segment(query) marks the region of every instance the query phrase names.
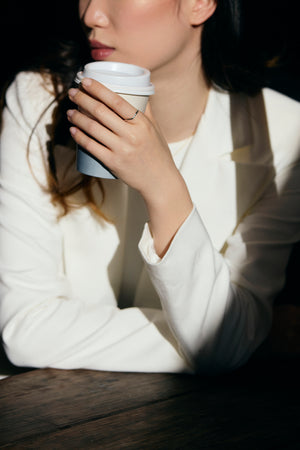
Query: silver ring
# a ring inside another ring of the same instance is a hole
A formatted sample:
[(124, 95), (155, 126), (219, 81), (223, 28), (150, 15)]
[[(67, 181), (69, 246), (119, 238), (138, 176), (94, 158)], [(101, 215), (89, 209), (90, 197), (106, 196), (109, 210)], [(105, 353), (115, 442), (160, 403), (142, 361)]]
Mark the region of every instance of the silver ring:
[(123, 120), (129, 121), (132, 120), (136, 117), (139, 112), (139, 110), (136, 110), (135, 115), (134, 113), (133, 117), (126, 119)]

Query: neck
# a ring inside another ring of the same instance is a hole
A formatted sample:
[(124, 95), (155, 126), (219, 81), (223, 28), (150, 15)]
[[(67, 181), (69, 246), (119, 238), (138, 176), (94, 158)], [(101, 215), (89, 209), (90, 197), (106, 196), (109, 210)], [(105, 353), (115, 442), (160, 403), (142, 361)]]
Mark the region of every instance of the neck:
[(181, 70), (169, 70), (164, 73), (156, 72), (152, 73), (152, 80), (155, 86), (155, 94), (150, 100), (150, 104), (152, 112), (167, 142), (170, 143), (182, 140), (192, 135), (195, 131), (206, 105), (209, 89), (202, 70), (199, 58), (194, 58), (194, 64), (184, 65)]

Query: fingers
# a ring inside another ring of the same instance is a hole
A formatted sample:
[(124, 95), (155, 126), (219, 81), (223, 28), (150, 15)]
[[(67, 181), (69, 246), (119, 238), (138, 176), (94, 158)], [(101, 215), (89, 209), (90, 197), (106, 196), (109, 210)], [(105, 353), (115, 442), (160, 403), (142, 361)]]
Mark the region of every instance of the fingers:
[(113, 133), (100, 123), (84, 113), (78, 110), (68, 110), (67, 113), (68, 119), (71, 123), (101, 144), (105, 147), (111, 150), (118, 145), (118, 136)]
[(117, 134), (121, 134), (126, 124), (126, 119), (133, 116), (137, 110), (119, 95), (104, 86), (96, 81), (88, 79), (83, 79), (82, 84), (85, 90), (71, 89), (69, 92), (69, 97), (79, 108), (90, 116), (95, 118), (100, 123)]
[(84, 78), (81, 83), (87, 93), (93, 97), (99, 100), (103, 103), (120, 117), (124, 120), (125, 119), (134, 115), (136, 109), (125, 100), (119, 95), (106, 87), (102, 84), (92, 79), (88, 78)]
[(110, 168), (112, 164), (112, 152), (105, 147), (105, 146), (91, 138), (86, 134), (79, 129), (75, 127), (71, 127), (70, 132), (73, 138), (77, 144), (93, 155), (98, 159), (105, 165)]
[(137, 113), (137, 109), (120, 96), (99, 83), (86, 78), (82, 82), (84, 90), (74, 89), (70, 89), (69, 94), (70, 98), (79, 108), (67, 111), (69, 121), (74, 125), (70, 130), (75, 142), (97, 158), (118, 176), (118, 170), (122, 167), (126, 167), (126, 161), (132, 160), (134, 154), (139, 153), (142, 148), (142, 143), (149, 141), (145, 137), (149, 131), (149, 119), (141, 112)]
[(120, 117), (103, 103), (88, 95), (84, 92), (80, 90), (76, 89), (71, 89), (69, 92), (69, 96), (72, 101), (76, 104), (81, 111), (91, 118), (94, 118), (97, 122), (101, 124), (108, 129), (112, 130), (114, 133), (118, 134), (121, 132), (124, 125), (123, 123), (123, 119)]

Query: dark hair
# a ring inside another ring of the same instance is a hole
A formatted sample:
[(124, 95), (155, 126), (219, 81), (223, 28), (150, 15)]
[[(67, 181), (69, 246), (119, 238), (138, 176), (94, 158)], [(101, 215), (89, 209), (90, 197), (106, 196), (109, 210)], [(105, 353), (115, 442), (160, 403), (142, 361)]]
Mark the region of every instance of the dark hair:
[[(88, 45), (85, 37), (82, 37), (82, 41), (78, 42), (70, 41), (60, 42), (53, 53), (53, 59), (40, 68), (40, 72), (46, 77), (50, 76), (54, 90), (57, 105), (53, 112), (52, 121), (53, 121), (47, 144), (49, 169), (47, 190), (51, 195), (53, 203), (62, 206), (63, 210), (62, 215), (66, 214), (74, 203), (70, 204), (70, 195), (75, 194), (79, 191), (83, 192), (85, 200), (84, 204), (89, 206), (98, 215), (106, 220), (110, 220), (103, 213), (99, 205), (96, 204), (92, 188), (93, 184), (97, 184), (102, 194), (102, 203), (104, 200), (104, 190), (100, 179), (87, 176), (81, 173), (76, 170), (76, 150), (74, 141), (70, 138), (69, 127), (70, 125), (67, 119), (66, 111), (74, 106), (70, 101), (67, 95), (68, 90), (73, 84), (76, 73), (90, 60), (90, 54)], [(63, 154), (61, 146), (65, 146)]]
[[(75, 146), (69, 135), (69, 126), (66, 116), (66, 110), (72, 106), (67, 97), (67, 91), (71, 86), (76, 73), (90, 58), (88, 42), (83, 27), (78, 17), (77, 22), (72, 23), (74, 39), (50, 46), (46, 56), (41, 63), (35, 67), (31, 66), (29, 70), (35, 70), (47, 77), (51, 77), (57, 104), (53, 114), (52, 130), (49, 141), (47, 144), (49, 168), (48, 181), (48, 190), (51, 194), (53, 202), (62, 205), (66, 214), (70, 208), (68, 197), (80, 190), (84, 193), (87, 204), (98, 214), (104, 217), (93, 196), (92, 185), (98, 183), (104, 197), (101, 181), (97, 179), (80, 174), (75, 170)], [(204, 25), (202, 36), (202, 61), (204, 70), (208, 83), (232, 92), (243, 92), (250, 95), (256, 93), (262, 86), (260, 66), (252, 63), (245, 46), (242, 0), (217, 0), (217, 7), (215, 13)], [(69, 153), (67, 170), (62, 171), (56, 170), (60, 165), (60, 153), (56, 150), (58, 144), (67, 147)]]
[(240, 0), (217, 0), (217, 7), (215, 12), (204, 25), (202, 36), (202, 62), (204, 71), (209, 82), (229, 92), (240, 92), (252, 95), (258, 92), (263, 85), (264, 65), (259, 56), (249, 44), (246, 31), (247, 27), (245, 19), (245, 9), (244, 2)]

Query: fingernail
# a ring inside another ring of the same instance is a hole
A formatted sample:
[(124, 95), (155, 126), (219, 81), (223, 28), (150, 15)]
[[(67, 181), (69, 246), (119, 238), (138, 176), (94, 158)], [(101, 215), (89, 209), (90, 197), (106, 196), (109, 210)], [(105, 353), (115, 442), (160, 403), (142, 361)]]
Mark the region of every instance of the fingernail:
[(71, 98), (72, 98), (77, 94), (79, 90), (75, 88), (70, 88), (72, 89), (69, 89), (68, 93)]
[(69, 130), (71, 135), (74, 136), (76, 134), (77, 130), (75, 127), (71, 127)]
[(92, 80), (89, 78), (84, 78), (81, 82), (81, 84), (85, 87), (87, 87), (91, 85), (92, 84)]
[(73, 109), (67, 111), (67, 115), (70, 119), (72, 117), (75, 111), (76, 110), (71, 110)]

